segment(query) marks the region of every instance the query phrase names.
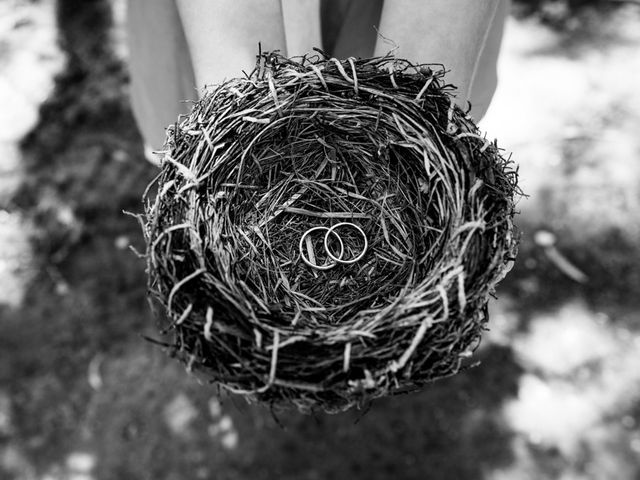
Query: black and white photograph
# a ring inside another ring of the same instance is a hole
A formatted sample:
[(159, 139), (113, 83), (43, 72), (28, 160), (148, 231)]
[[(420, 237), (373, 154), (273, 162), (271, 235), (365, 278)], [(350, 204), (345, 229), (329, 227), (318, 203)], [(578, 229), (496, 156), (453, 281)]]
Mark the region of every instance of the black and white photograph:
[(640, 0), (0, 0), (0, 480), (640, 480)]

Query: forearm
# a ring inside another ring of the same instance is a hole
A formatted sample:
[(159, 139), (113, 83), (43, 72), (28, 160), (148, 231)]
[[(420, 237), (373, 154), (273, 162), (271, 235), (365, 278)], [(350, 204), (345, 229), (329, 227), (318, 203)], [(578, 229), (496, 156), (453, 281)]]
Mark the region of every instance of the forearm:
[(311, 51), (315, 47), (321, 47), (320, 2), (320, 0), (281, 0), (281, 5), (285, 27), (286, 47), (286, 55), (290, 57), (297, 56), (301, 56)]
[(219, 83), (225, 79), (241, 76), (242, 70), (249, 71), (254, 69), (259, 42), (265, 51), (278, 49), (285, 52), (285, 36), (279, 0), (176, 0), (190, 51), (197, 85), (201, 87), (207, 84)]
[[(463, 106), (469, 98), (479, 57), (499, 4), (501, 0), (393, 0), (385, 2), (379, 30), (382, 35), (398, 45), (397, 56), (419, 63), (441, 63), (450, 71), (446, 80), (458, 87), (457, 102)], [(379, 39), (375, 50), (377, 55), (384, 55), (393, 47)]]

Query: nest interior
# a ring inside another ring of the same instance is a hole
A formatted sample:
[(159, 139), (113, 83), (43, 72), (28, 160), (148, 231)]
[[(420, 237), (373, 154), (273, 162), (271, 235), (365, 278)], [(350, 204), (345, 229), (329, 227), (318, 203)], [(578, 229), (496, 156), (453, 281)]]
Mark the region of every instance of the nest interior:
[[(478, 344), (487, 319), (486, 302), (515, 255), (514, 200), (518, 193), (516, 170), (495, 144), (481, 135), (471, 118), (453, 103), (453, 87), (445, 84), (443, 67), (413, 64), (390, 57), (337, 60), (322, 55), (292, 60), (273, 52), (259, 54), (256, 69), (248, 75), (207, 89), (190, 114), (169, 128), (160, 173), (145, 194), (144, 228), (150, 292), (164, 310), (163, 333), (172, 332), (172, 349), (194, 370), (226, 389), (275, 405), (293, 405), (303, 411), (319, 409), (334, 413), (380, 396), (416, 390), (426, 383), (458, 372)], [(340, 245), (329, 235), (323, 252), (321, 235), (311, 236), (303, 249), (301, 238), (310, 228), (332, 226), (347, 221), (361, 228), (369, 245), (361, 260), (347, 264), (333, 262), (325, 250), (350, 259), (363, 249), (363, 236), (354, 228), (340, 229)], [(305, 251), (318, 254), (315, 263), (334, 267), (319, 271), (301, 260)]]

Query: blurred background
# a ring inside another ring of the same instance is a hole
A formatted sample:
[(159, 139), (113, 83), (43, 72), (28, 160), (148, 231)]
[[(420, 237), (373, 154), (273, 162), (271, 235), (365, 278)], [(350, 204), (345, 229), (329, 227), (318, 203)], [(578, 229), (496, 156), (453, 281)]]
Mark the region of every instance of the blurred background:
[(129, 108), (123, 0), (0, 0), (0, 480), (183, 479), (557, 479), (640, 480), (640, 2), (629, 0), (515, 0), (504, 39), (498, 92), (482, 127), (519, 163), (522, 189), (529, 195), (519, 203), (522, 240), (517, 266), (500, 286), (488, 330), (477, 356), (481, 365), (412, 395), (376, 401), (368, 412), (352, 411), (337, 416), (278, 414), (200, 385), (159, 348), (142, 339), (142, 335), (157, 336), (145, 298), (144, 264), (128, 248), (144, 249), (137, 221), (121, 212), (141, 210), (140, 195), (156, 169), (144, 160), (142, 144)]

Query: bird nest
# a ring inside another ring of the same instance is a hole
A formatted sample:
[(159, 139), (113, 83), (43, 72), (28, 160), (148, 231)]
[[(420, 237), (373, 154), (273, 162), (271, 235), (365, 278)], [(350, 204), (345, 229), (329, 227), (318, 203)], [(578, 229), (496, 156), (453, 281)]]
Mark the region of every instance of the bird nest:
[(171, 348), (190, 367), (224, 388), (276, 406), (294, 405), (301, 410), (341, 411), (377, 397), (416, 390), (431, 381), (458, 373), (476, 348), (488, 319), (486, 302), (515, 255), (514, 200), (518, 193), (516, 170), (495, 144), (481, 135), (471, 118), (455, 105), (441, 66), (417, 65), (390, 57), (339, 60), (322, 56), (293, 60), (273, 52), (260, 54), (252, 74), (207, 88), (190, 113), (169, 129), (159, 175), (145, 194), (144, 225), (150, 292), (164, 309), (163, 333), (172, 332)]

